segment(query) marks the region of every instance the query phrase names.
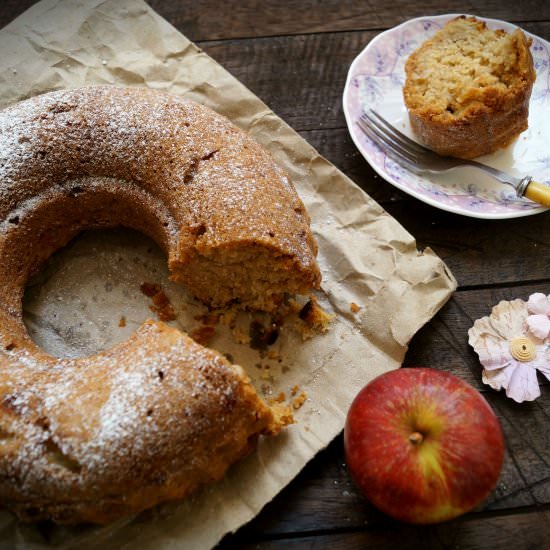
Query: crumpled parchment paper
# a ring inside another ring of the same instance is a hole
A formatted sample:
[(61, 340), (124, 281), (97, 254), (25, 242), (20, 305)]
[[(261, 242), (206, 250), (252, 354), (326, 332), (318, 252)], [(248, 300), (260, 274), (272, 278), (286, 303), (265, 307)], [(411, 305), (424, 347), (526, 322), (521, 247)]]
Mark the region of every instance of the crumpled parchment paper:
[[(222, 481), (181, 502), (165, 505), (105, 527), (70, 527), (21, 525), (8, 512), (0, 512), (0, 545), (11, 548), (65, 548), (112, 545), (121, 548), (208, 548), (255, 516), (308, 462), (342, 430), (347, 410), (358, 390), (375, 376), (400, 366), (411, 337), (449, 298), (457, 283), (440, 259), (428, 249), (418, 253), (414, 238), (361, 190), (319, 154), (238, 81), (140, 0), (43, 0), (0, 31), (0, 107), (48, 90), (95, 84), (146, 86), (189, 97), (222, 113), (268, 148), (290, 175), (309, 212), (320, 249), (318, 257), (324, 279), (319, 299), (324, 308), (336, 315), (329, 332), (304, 342), (295, 330), (283, 330), (274, 347), (281, 359), (265, 359), (245, 344), (238, 345), (225, 328), (220, 326), (211, 345), (234, 356), (247, 370), (266, 399), (283, 391), (288, 399), (294, 385), (307, 393), (307, 400), (296, 413), (296, 422), (279, 437), (261, 440), (256, 452), (234, 467)], [(167, 281), (166, 259), (146, 237), (124, 230), (87, 233), (63, 250), (29, 286), (25, 305), (27, 326), (35, 339), (52, 354), (86, 354), (124, 339), (151, 314), (149, 301), (138, 289), (144, 279), (162, 284), (177, 311), (176, 326), (192, 331), (200, 307), (181, 288)], [(351, 301), (362, 308), (355, 314), (350, 310)], [(123, 316), (127, 326), (118, 326)]]

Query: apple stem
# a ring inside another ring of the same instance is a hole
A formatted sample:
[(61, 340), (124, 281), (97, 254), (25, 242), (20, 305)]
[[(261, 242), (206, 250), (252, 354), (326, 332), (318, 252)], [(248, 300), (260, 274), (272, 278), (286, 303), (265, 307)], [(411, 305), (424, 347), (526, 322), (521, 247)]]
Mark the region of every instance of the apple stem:
[(409, 441), (414, 445), (418, 445), (422, 442), (424, 438), (423, 434), (417, 431), (415, 431), (409, 435)]

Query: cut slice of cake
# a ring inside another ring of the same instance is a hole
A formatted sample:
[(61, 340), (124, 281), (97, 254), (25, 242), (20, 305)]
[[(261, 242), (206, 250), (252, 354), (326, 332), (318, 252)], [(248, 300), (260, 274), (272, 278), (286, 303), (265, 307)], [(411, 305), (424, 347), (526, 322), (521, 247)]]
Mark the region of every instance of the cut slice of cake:
[(536, 76), (530, 51), (531, 40), (518, 28), (509, 34), (503, 30), (491, 30), (481, 21), (473, 17), (462, 16), (448, 22), (443, 28), (411, 54), (405, 65), (406, 79), (403, 93), (413, 130), (427, 147), (441, 154), (465, 158), (471, 158), (490, 153), (509, 144), (527, 127), (529, 102), (534, 81)]

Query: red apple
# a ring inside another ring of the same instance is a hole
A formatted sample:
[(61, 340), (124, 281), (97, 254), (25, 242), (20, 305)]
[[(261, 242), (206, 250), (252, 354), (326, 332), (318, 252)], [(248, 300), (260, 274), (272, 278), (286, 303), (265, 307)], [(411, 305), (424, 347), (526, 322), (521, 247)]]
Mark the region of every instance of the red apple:
[(394, 518), (411, 523), (424, 524), (445, 521), (464, 513), (483, 501), (496, 485), (502, 467), (504, 452), (504, 441), (498, 420), (485, 399), (470, 385), (449, 373), (426, 368), (403, 368), (379, 376), (362, 389), (353, 402), (348, 413), (344, 434), (346, 460), (351, 476), (368, 499), (378, 508)]

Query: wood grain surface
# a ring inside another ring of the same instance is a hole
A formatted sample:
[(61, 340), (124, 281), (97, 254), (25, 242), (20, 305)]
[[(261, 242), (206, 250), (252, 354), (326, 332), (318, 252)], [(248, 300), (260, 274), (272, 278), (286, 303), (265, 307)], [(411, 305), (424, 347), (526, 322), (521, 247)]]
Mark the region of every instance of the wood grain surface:
[[(470, 13), (515, 22), (527, 30), (550, 41), (550, 2), (546, 0), (510, 1), (423, 0), (309, 1), (198, 1), (149, 0), (151, 6), (245, 84), (326, 157), (364, 189), (417, 238), (419, 248), (430, 247), (447, 263), (460, 285), (450, 302), (412, 339), (404, 367), (421, 365), (450, 371), (475, 386), (486, 397), (500, 419), (506, 440), (506, 457), (499, 484), (489, 499), (474, 511), (448, 523), (427, 527), (408, 526), (391, 520), (373, 508), (356, 490), (346, 469), (341, 436), (317, 455), (298, 477), (269, 504), (254, 521), (223, 540), (219, 548), (297, 549), (301, 548), (360, 549), (422, 549), (550, 548), (550, 388), (543, 383), (542, 396), (535, 402), (518, 405), (481, 384), (479, 361), (467, 342), (467, 331), (475, 319), (489, 313), (492, 306), (502, 300), (527, 297), (534, 292), (550, 293), (550, 213), (512, 220), (490, 221), (471, 219), (438, 210), (405, 195), (376, 175), (352, 143), (345, 124), (342, 108), (342, 92), (350, 62), (378, 33), (415, 16), (448, 13)], [(0, 26), (5, 25), (34, 2), (30, 0), (1, 0)]]

